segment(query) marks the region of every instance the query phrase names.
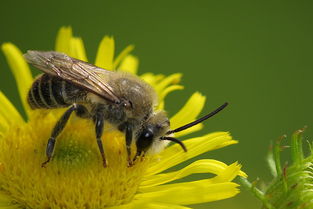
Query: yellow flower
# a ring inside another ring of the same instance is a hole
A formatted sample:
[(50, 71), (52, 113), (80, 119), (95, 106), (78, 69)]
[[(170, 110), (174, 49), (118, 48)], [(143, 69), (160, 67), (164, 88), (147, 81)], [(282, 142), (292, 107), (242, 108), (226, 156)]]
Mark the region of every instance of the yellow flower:
[[(4, 43), (1, 48), (15, 77), (22, 102), (27, 116), (26, 121), (2, 92), (0, 92), (0, 208), (65, 208), (69, 209), (86, 208), (143, 208), (147, 209), (160, 208), (188, 208), (187, 205), (219, 200), (234, 196), (239, 192), (237, 184), (231, 181), (237, 176), (246, 176), (237, 162), (230, 165), (211, 159), (198, 160), (179, 170), (168, 172), (166, 170), (205, 152), (237, 143), (227, 132), (217, 132), (186, 140), (184, 142), (188, 150), (187, 154), (176, 144), (168, 147), (160, 153), (152, 156), (148, 156), (138, 162), (132, 167), (127, 167), (127, 158), (123, 133), (110, 128), (106, 128), (103, 141), (109, 164), (108, 168), (103, 168), (97, 147), (91, 121), (77, 118), (73, 116), (59, 137), (53, 159), (46, 168), (42, 168), (41, 164), (45, 159), (45, 147), (51, 131), (64, 109), (52, 110), (30, 110), (25, 98), (33, 80), (29, 67), (26, 63), (19, 49), (11, 43)], [(137, 73), (138, 59), (129, 53), (134, 48), (130, 45), (114, 59), (114, 40), (110, 37), (104, 37), (100, 44), (95, 64), (101, 67), (111, 70), (117, 69)], [(164, 109), (164, 97), (173, 90), (183, 89), (178, 83), (182, 74), (175, 74), (167, 76), (148, 73), (140, 76), (154, 87), (159, 97), (159, 109)], [(56, 51), (64, 52), (73, 57), (88, 61), (81, 38), (73, 37), (70, 27), (62, 27), (59, 32), (56, 43)], [(170, 119), (173, 129), (197, 118), (204, 105), (205, 97), (198, 93), (194, 93), (181, 110)], [(195, 173), (213, 173), (214, 177), (190, 182), (176, 183), (172, 182)], [(182, 136), (203, 128), (200, 124), (176, 135)]]

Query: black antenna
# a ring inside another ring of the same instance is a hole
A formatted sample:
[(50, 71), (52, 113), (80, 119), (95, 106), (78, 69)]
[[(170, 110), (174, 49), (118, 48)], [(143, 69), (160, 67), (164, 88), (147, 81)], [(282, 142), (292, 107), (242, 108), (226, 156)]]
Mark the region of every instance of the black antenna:
[(169, 130), (166, 134), (167, 135), (174, 133), (176, 133), (182, 131), (198, 124), (205, 120), (207, 120), (209, 118), (213, 116), (225, 108), (228, 104), (227, 102), (225, 103), (210, 113), (206, 115), (199, 119), (187, 124), (173, 130)]
[(166, 140), (174, 142), (179, 144), (186, 153), (187, 151), (187, 149), (183, 143), (177, 139), (172, 137), (161, 137), (161, 140)]

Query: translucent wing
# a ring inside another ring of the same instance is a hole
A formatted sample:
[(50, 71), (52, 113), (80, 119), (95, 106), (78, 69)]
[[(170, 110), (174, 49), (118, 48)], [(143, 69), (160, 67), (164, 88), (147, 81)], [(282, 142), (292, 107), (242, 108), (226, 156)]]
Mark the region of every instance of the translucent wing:
[(48, 74), (57, 76), (61, 78), (83, 87), (105, 99), (115, 103), (119, 103), (120, 99), (115, 95), (113, 90), (111, 86), (107, 82), (110, 76), (113, 72), (97, 67), (93, 65), (77, 59), (70, 57), (65, 54), (53, 51), (35, 51), (29, 50), (24, 56), (28, 63)]

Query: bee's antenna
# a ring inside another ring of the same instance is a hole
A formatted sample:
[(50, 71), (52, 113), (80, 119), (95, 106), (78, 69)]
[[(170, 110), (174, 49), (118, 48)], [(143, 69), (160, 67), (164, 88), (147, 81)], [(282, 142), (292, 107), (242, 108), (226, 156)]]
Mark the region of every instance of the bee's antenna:
[(163, 137), (159, 138), (162, 140), (166, 140), (174, 142), (179, 144), (185, 152), (187, 152), (187, 148), (186, 147), (182, 142), (175, 138), (171, 137)]
[(167, 135), (174, 133), (176, 133), (182, 131), (198, 124), (205, 120), (206, 120), (211, 117), (213, 116), (225, 108), (228, 104), (226, 101), (225, 103), (210, 113), (206, 115), (199, 119), (187, 124), (173, 130), (169, 130), (166, 134)]

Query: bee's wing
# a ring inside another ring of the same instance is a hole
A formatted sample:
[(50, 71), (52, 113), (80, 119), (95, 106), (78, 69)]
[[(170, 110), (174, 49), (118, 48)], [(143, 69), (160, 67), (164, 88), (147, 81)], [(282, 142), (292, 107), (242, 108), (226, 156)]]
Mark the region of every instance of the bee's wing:
[(24, 56), (28, 63), (48, 74), (57, 76), (61, 78), (83, 87), (105, 99), (110, 101), (116, 103), (120, 102), (120, 99), (114, 93), (112, 88), (106, 81), (112, 72), (95, 66), (91, 64), (85, 62), (68, 56), (62, 53), (51, 51), (44, 52), (42, 51), (35, 51), (29, 50)]

